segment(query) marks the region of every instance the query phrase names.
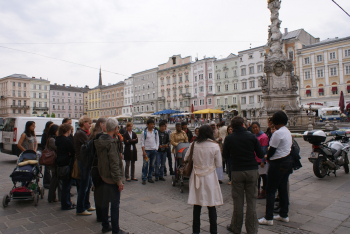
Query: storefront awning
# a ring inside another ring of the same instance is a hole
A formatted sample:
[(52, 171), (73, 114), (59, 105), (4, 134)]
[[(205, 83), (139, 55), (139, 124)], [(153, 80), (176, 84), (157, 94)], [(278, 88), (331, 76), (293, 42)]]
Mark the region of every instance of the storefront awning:
[(350, 90), (350, 85), (348, 85), (347, 88), (347, 90)]
[(332, 91), (337, 91), (337, 87), (332, 87)]
[(323, 87), (322, 89), (321, 87), (319, 90), (319, 93), (323, 93), (324, 91)]
[(306, 94), (311, 94), (311, 90), (306, 90)]

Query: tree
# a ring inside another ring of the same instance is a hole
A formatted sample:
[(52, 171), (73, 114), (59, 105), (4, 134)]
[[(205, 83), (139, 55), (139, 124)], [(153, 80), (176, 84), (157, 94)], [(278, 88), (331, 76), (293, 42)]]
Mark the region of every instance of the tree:
[(55, 113), (52, 113), (51, 116), (53, 118), (57, 117), (56, 116)]
[(47, 113), (46, 117), (50, 117), (49, 113), (48, 115)]

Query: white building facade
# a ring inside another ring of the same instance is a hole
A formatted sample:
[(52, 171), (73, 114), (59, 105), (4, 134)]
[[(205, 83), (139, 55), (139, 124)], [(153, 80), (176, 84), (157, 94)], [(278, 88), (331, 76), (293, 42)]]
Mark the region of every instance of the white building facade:
[(50, 107), (50, 81), (40, 78), (42, 77), (35, 79), (37, 78), (33, 77), (32, 78), (30, 82), (30, 86), (31, 104), (32, 102), (31, 110), (32, 116), (41, 116), (50, 114), (49, 105)]
[(122, 114), (125, 115), (132, 115), (134, 95), (134, 92), (133, 77), (130, 77), (124, 80), (124, 105), (122, 109)]

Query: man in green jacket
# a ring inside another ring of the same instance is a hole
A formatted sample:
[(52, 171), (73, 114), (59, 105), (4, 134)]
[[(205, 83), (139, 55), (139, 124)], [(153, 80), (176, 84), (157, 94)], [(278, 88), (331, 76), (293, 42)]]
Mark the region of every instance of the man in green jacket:
[[(115, 138), (118, 128), (118, 121), (114, 118), (109, 118), (106, 123), (107, 134), (104, 134), (94, 141), (95, 146), (98, 159), (98, 170), (101, 177), (104, 183), (104, 195), (102, 209), (102, 233), (104, 233), (112, 231), (112, 233), (124, 234), (129, 232), (125, 232), (119, 228), (119, 211), (120, 195), (123, 188), (123, 181), (124, 175), (123, 164), (122, 159), (120, 155), (120, 151), (118, 142), (118, 138)], [(111, 226), (109, 225), (108, 218), (108, 213), (109, 201), (111, 204)]]

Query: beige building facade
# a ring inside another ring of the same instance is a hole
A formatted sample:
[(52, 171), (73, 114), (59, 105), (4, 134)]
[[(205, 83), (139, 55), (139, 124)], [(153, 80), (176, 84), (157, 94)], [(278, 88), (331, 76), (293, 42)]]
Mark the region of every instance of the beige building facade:
[(350, 103), (350, 37), (343, 38), (334, 38), (325, 40), (311, 45), (305, 46), (298, 50), (297, 71), (300, 80), (299, 85), (300, 96), (302, 105), (312, 104), (310, 105), (329, 107), (338, 106), (340, 93), (343, 91), (345, 99), (346, 105)]
[(112, 85), (104, 86), (101, 90), (101, 114), (100, 112), (101, 117), (114, 117), (122, 114), (122, 109), (124, 105), (124, 81), (121, 81), (117, 83)]
[(30, 85), (30, 90), (31, 104), (32, 104), (30, 109), (32, 117), (33, 116), (42, 116), (50, 114), (49, 106), (50, 104), (50, 81), (43, 79), (40, 76), (40, 79), (36, 79), (34, 76), (31, 80)]

